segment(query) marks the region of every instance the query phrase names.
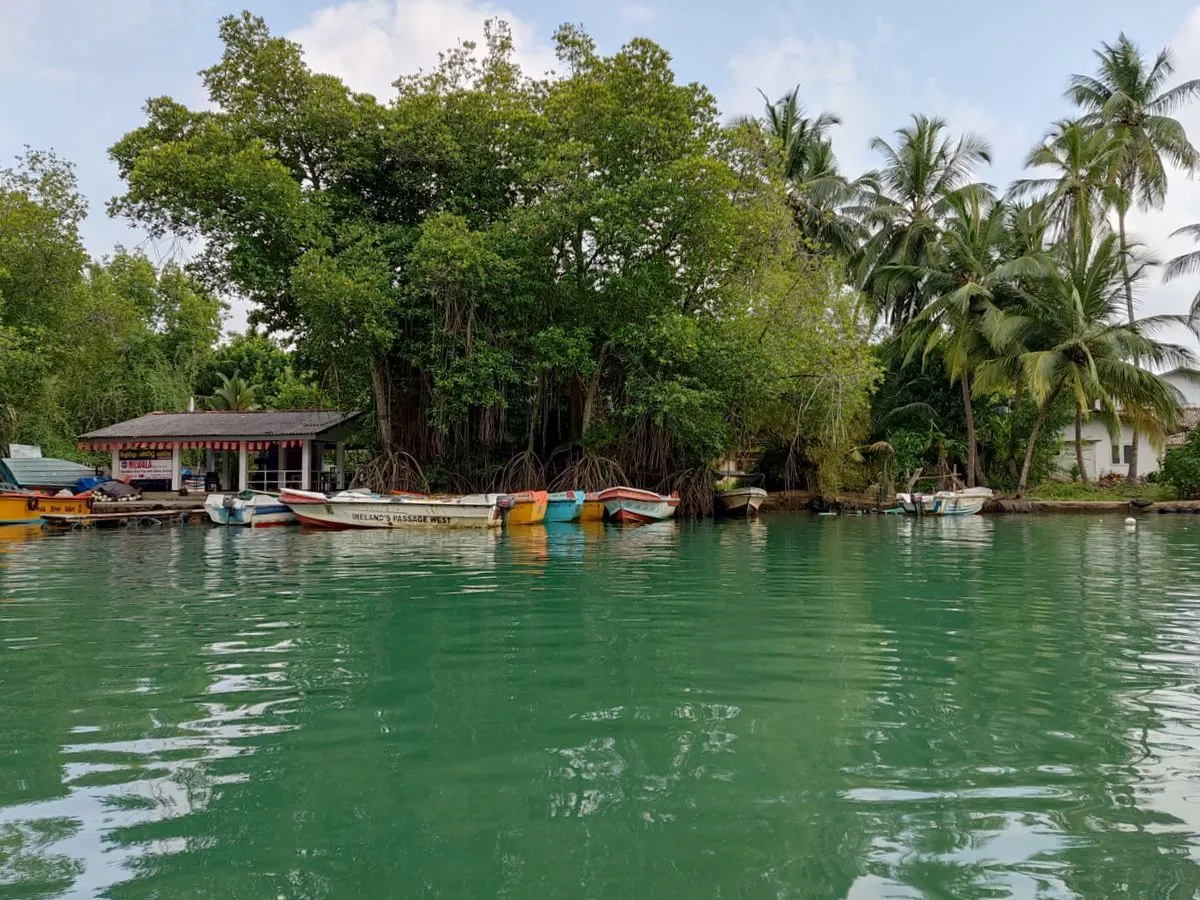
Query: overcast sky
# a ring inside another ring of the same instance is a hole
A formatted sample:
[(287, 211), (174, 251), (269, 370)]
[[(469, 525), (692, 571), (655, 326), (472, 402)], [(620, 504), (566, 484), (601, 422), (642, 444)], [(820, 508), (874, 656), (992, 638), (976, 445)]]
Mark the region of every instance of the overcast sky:
[[(561, 21), (580, 22), (608, 52), (637, 35), (650, 36), (671, 51), (679, 79), (704, 81), (717, 96), (725, 116), (759, 110), (759, 87), (774, 98), (798, 83), (807, 107), (835, 111), (844, 121), (834, 140), (845, 170), (852, 173), (876, 164), (867, 146), (871, 135), (890, 135), (913, 111), (942, 116), (955, 130), (969, 128), (989, 137), (997, 159), (984, 178), (1002, 187), (1018, 175), (1024, 155), (1053, 121), (1071, 112), (1062, 95), (1069, 74), (1094, 70), (1093, 49), (1124, 31), (1145, 49), (1174, 48), (1179, 78), (1200, 78), (1200, 4), (1183, 0), (1021, 0), (978, 5), (942, 0), (743, 3), (700, 0), (372, 0), (332, 3), (315, 0), (262, 0), (249, 7), (279, 32), (302, 42), (310, 65), (384, 98), (397, 75), (430, 66), (439, 50), (480, 34), (483, 19), (497, 15), (512, 24), (521, 62), (535, 74), (551, 66), (550, 36)], [(219, 57), (216, 20), (247, 5), (219, 0), (0, 0), (0, 157), (9, 161), (24, 145), (55, 149), (75, 163), (91, 209), (84, 236), (92, 254), (105, 254), (118, 242), (161, 256), (181, 252), (169, 246), (151, 246), (140, 234), (105, 216), (104, 203), (122, 188), (105, 149), (141, 121), (145, 98), (167, 94), (194, 105), (202, 100), (196, 72)], [(1200, 183), (1176, 176), (1165, 211), (1137, 216), (1133, 226), (1160, 256), (1169, 257), (1190, 247), (1166, 237), (1176, 226), (1200, 220)], [(1144, 312), (1184, 312), (1200, 283), (1147, 288)], [(1199, 106), (1180, 114), (1194, 140), (1200, 144)], [(245, 311), (235, 311), (230, 327), (241, 328)]]

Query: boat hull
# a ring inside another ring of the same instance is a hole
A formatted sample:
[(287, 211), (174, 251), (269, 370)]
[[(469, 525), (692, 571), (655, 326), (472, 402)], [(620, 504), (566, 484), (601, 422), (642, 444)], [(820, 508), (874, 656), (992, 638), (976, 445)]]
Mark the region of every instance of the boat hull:
[(263, 494), (255, 494), (248, 498), (237, 495), (214, 494), (207, 497), (205, 503), (205, 509), (211, 521), (218, 525), (248, 527), (271, 527), (297, 524), (299, 520), (295, 513), (278, 496)]
[(24, 525), (41, 523), (45, 514), (85, 515), (91, 512), (92, 505), (91, 496), (77, 497), (54, 497), (35, 494), (7, 493), (0, 495), (0, 525)]
[(603, 521), (605, 513), (604, 503), (598, 499), (598, 494), (594, 493), (587, 493), (581, 509), (579, 520), (583, 522), (599, 522)]
[(673, 516), (679, 501), (677, 495), (666, 496), (643, 490), (628, 488), (615, 488), (600, 492), (599, 499), (603, 502), (607, 518), (611, 521), (624, 524), (642, 524), (664, 520)]
[(510, 526), (517, 526), (541, 524), (545, 520), (549, 501), (549, 494), (545, 491), (529, 491), (509, 495), (512, 499), (514, 504), (505, 517), (506, 524)]
[(929, 495), (898, 493), (897, 498), (906, 514), (916, 516), (965, 516), (979, 514), (993, 494), (988, 488), (974, 488), (961, 491), (943, 491)]
[(380, 497), (373, 495), (339, 495), (329, 498), (307, 492), (284, 492), (282, 498), (303, 525), (327, 528), (488, 528), (500, 526), (504, 520), (498, 496), (478, 495), (445, 500)]
[(722, 513), (728, 516), (745, 516), (757, 514), (763, 502), (768, 495), (764, 489), (755, 487), (737, 488), (718, 492), (717, 499), (718, 507)]
[(550, 494), (545, 515), (545, 522), (572, 522), (580, 520), (585, 502), (584, 492), (576, 491), (559, 492)]

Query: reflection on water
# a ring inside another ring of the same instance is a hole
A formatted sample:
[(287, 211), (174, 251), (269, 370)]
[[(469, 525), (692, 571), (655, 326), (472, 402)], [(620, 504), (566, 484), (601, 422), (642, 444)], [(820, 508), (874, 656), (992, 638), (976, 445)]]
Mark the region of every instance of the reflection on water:
[(470, 896), (1193, 897), (1200, 888), (1200, 734), (1200, 524), (1153, 519), (1129, 535), (1116, 518), (909, 519), (777, 517), (754, 521), (512, 529), (504, 533), (180, 529), (43, 535), (0, 533), (0, 896)]

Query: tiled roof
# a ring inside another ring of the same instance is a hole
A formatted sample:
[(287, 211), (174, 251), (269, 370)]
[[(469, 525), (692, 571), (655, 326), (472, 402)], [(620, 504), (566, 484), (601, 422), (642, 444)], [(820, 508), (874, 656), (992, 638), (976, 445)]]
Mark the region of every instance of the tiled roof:
[(212, 411), (181, 413), (153, 413), (81, 435), (81, 439), (137, 439), (151, 440), (174, 439), (314, 437), (343, 425), (358, 417), (360, 413), (332, 410), (295, 410), (291, 411)]
[(1166, 448), (1181, 446), (1186, 442), (1188, 433), (1200, 424), (1200, 406), (1183, 406), (1178, 421), (1181, 431), (1166, 437)]

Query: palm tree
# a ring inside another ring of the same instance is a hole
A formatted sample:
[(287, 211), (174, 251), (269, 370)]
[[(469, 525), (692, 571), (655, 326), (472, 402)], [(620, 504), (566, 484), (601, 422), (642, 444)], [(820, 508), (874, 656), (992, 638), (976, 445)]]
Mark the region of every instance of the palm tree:
[(920, 311), (920, 286), (911, 276), (912, 271), (929, 265), (942, 224), (949, 210), (948, 197), (956, 192), (986, 189), (973, 181), (978, 164), (991, 162), (991, 149), (984, 139), (968, 132), (955, 141), (943, 134), (947, 126), (943, 120), (914, 114), (912, 125), (898, 129), (895, 147), (877, 136), (870, 146), (884, 156), (885, 164), (879, 175), (880, 188), (872, 195), (867, 219), (876, 229), (862, 251), (858, 278), (876, 304), (878, 313), (887, 315), (897, 333)]
[(255, 391), (249, 384), (236, 373), (231, 377), (218, 373), (221, 383), (208, 399), (208, 407), (212, 410), (235, 411), (246, 411), (258, 409)]
[[(1059, 397), (1066, 393), (1073, 398), (1079, 424), (1083, 410), (1095, 410), (1115, 437), (1123, 418), (1159, 441), (1173, 428), (1179, 411), (1179, 394), (1168, 382), (1137, 364), (1141, 361), (1161, 366), (1193, 366), (1194, 359), (1190, 349), (1158, 341), (1149, 335), (1154, 328), (1186, 322), (1182, 316), (1156, 316), (1132, 322), (1120, 320), (1127, 257), (1117, 235), (1108, 235), (1094, 243), (1086, 231), (1076, 241), (1056, 247), (1056, 264), (1047, 276), (1032, 284), (1021, 305), (987, 324), (988, 339), (1000, 352), (977, 367), (977, 385), (1021, 384), (1031, 392), (1038, 409), (1028, 440), (1017, 493), (1026, 492), (1034, 451), (1041, 429)], [(1081, 455), (1077, 427), (1077, 456)]]
[(1058, 235), (1068, 241), (1087, 223), (1098, 222), (1111, 203), (1113, 171), (1121, 143), (1107, 130), (1087, 126), (1076, 120), (1062, 120), (1054, 126), (1041, 144), (1031, 151), (1025, 162), (1026, 168), (1046, 169), (1053, 173), (1047, 177), (1019, 179), (1010, 189), (1009, 196), (1014, 199), (1032, 199), (1043, 203), (1046, 216), (1054, 226)]
[[(1164, 270), (1164, 282), (1169, 282), (1181, 277), (1195, 274), (1200, 271), (1200, 250), (1194, 250), (1175, 257), (1169, 261)], [(1194, 242), (1200, 243), (1200, 222), (1182, 227), (1172, 232), (1171, 237), (1187, 236), (1192, 238)], [(1189, 315), (1193, 321), (1200, 320), (1200, 292), (1198, 292), (1192, 302)]]
[[(1083, 124), (1107, 131), (1119, 146), (1114, 166), (1115, 206), (1121, 253), (1129, 253), (1126, 225), (1127, 212), (1135, 202), (1143, 209), (1161, 209), (1167, 192), (1167, 162), (1192, 173), (1200, 160), (1181, 123), (1170, 115), (1178, 108), (1200, 96), (1200, 80), (1191, 80), (1170, 88), (1164, 87), (1174, 70), (1170, 50), (1162, 49), (1152, 62), (1122, 33), (1114, 45), (1105, 44), (1095, 53), (1100, 63), (1095, 76), (1073, 75), (1066, 95), (1084, 111)], [(1123, 284), (1128, 321), (1135, 321), (1131, 275), (1127, 265), (1123, 267)], [(1137, 435), (1135, 431), (1129, 478), (1138, 477)]]
[(919, 348), (924, 358), (935, 352), (941, 356), (951, 382), (960, 384), (967, 432), (967, 487), (986, 481), (979, 460), (972, 400), (971, 377), (982, 361), (995, 353), (987, 337), (990, 325), (1003, 316), (1003, 310), (1020, 302), (1019, 279), (1045, 275), (1048, 264), (1039, 250), (1009, 257), (1013, 244), (1009, 231), (1013, 208), (982, 190), (967, 189), (954, 192), (945, 199), (949, 215), (931, 262), (907, 271), (925, 298), (924, 308), (912, 321), (906, 335), (910, 358)]
[(841, 121), (835, 114), (826, 112), (813, 117), (807, 116), (798, 98), (799, 86), (773, 103), (760, 91), (765, 103), (764, 124), (767, 132), (780, 147), (781, 174), (785, 182), (796, 223), (806, 237), (819, 249), (824, 250), (843, 260), (848, 260), (857, 252), (866, 236), (865, 226), (852, 212), (865, 193), (877, 185), (871, 172), (850, 181), (839, 170), (829, 133)]

